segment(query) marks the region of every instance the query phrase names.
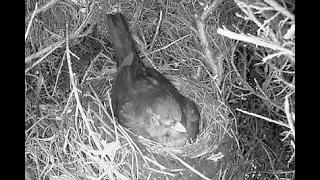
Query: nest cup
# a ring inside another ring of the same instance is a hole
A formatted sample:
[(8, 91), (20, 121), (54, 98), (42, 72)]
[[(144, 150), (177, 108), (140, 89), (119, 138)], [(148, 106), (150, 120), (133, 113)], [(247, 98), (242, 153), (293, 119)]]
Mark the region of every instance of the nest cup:
[[(191, 142), (188, 142), (185, 146), (170, 148), (164, 147), (159, 143), (150, 140), (134, 134), (130, 130), (126, 129), (127, 132), (139, 148), (146, 150), (150, 153), (154, 153), (162, 155), (172, 159), (171, 153), (184, 157), (191, 157), (191, 158), (204, 156), (208, 153), (212, 153), (219, 145), (222, 141), (225, 135), (230, 135), (229, 129), (231, 124), (229, 118), (230, 112), (228, 108), (217, 99), (216, 93), (209, 92), (203, 87), (197, 83), (191, 80), (182, 79), (176, 75), (167, 75), (166, 77), (173, 83), (180, 93), (189, 98), (197, 104), (201, 118), (199, 128), (199, 133), (195, 139)], [(110, 76), (105, 79), (99, 79), (91, 81), (90, 82), (96, 94), (99, 94), (106, 107), (110, 110), (110, 99), (108, 94), (112, 87), (101, 82), (113, 82)], [(106, 129), (112, 130), (111, 132), (115, 133), (114, 129), (114, 118), (100, 117), (98, 119), (103, 119), (105, 123), (104, 126), (110, 126)], [(91, 111), (97, 111), (93, 114), (101, 114), (101, 109), (95, 100), (89, 100), (91, 105)], [(98, 123), (97, 127), (101, 127), (101, 123)], [(106, 86), (102, 87), (102, 83)], [(120, 126), (118, 122), (116, 126)], [(109, 110), (111, 117), (112, 114)], [(111, 136), (116, 136), (115, 134)]]

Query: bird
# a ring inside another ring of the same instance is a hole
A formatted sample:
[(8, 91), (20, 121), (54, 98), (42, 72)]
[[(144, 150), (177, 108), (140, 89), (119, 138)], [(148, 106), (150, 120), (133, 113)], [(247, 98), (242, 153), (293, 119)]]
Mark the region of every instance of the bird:
[(200, 113), (195, 103), (188, 98), (182, 95), (172, 83), (162, 74), (155, 69), (144, 64), (139, 55), (131, 34), (128, 23), (125, 17), (121, 12), (113, 14), (107, 14), (106, 21), (107, 30), (112, 42), (113, 47), (115, 51), (115, 60), (117, 67), (116, 74), (112, 85), (111, 94), (111, 104), (114, 115), (118, 120), (119, 124), (129, 129), (135, 134), (159, 143), (165, 147), (179, 147), (183, 146), (188, 142), (192, 142), (196, 137), (199, 132)]

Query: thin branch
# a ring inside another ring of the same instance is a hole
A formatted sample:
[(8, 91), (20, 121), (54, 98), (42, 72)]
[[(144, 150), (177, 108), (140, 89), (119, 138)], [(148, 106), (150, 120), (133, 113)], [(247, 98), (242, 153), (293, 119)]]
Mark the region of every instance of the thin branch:
[(160, 10), (159, 20), (156, 28), (156, 32), (150, 46), (149, 51), (151, 51), (152, 50), (156, 39), (159, 33), (160, 23), (161, 25), (162, 19), (162, 10)]
[(187, 163), (177, 156), (169, 151), (165, 151), (168, 153), (182, 164), (193, 172), (200, 176), (202, 178), (206, 180), (210, 180), (211, 179), (207, 177), (195, 169)]
[[(52, 6), (57, 2), (60, 0), (52, 0), (48, 2), (49, 3), (43, 5), (37, 9), (36, 7), (35, 10), (32, 15), (34, 14), (34, 16), (40, 13), (41, 12), (45, 11)], [(27, 16), (25, 19), (25, 23), (26, 23), (30, 20), (30, 16)]]
[(200, 19), (203, 21), (205, 21), (212, 12), (221, 4), (223, 0), (215, 0), (214, 2), (204, 9), (204, 11), (201, 16)]
[(219, 76), (221, 76), (222, 71), (219, 71), (219, 65), (217, 65), (221, 62), (217, 62), (217, 59), (214, 59), (214, 58), (211, 51), (212, 50), (209, 42), (207, 38), (205, 21), (212, 12), (220, 5), (223, 0), (217, 0), (204, 9), (204, 12), (201, 14), (200, 18), (197, 19), (196, 22), (198, 33), (199, 38), (201, 42), (202, 50), (205, 55), (207, 64), (210, 66), (214, 77)]
[(291, 135), (292, 133), (294, 140), (295, 138), (295, 131), (294, 120), (295, 122), (294, 114), (291, 112), (289, 102), (289, 98), (290, 94), (289, 94), (285, 96), (285, 100), (284, 105), (285, 113), (287, 117), (288, 123), (291, 130)]
[[(65, 43), (65, 39), (61, 39), (60, 41), (56, 42), (41, 50), (31, 55), (26, 58), (25, 59), (25, 63), (28, 63), (34, 59), (41, 57), (41, 58), (31, 65), (30, 67), (26, 68), (25, 73), (26, 73), (31, 69), (38, 64), (55, 50)], [(76, 38), (80, 38), (86, 36), (90, 32), (89, 30), (84, 33), (80, 35), (76, 34), (73, 34), (69, 36), (69, 40), (75, 39)], [(80, 31), (76, 31), (77, 33)]]
[(33, 59), (37, 58), (41, 56), (42, 56), (41, 58), (34, 63), (29, 67), (25, 69), (25, 73), (26, 73), (31, 69), (38, 64), (49, 55), (55, 50), (61, 46), (61, 45), (65, 43), (65, 40), (63, 40), (58, 42), (57, 42), (51, 45), (36, 53), (29, 56), (30, 57), (25, 58), (25, 63), (27, 63)]
[(283, 126), (287, 128), (291, 129), (289, 125), (284, 123), (280, 121), (273, 120), (269, 118), (253, 113), (245, 111), (246, 110), (242, 110), (238, 108), (236, 108), (236, 110), (249, 115), (252, 116), (265, 120), (269, 122), (277, 124), (281, 126)]
[[(225, 36), (231, 39), (237, 40), (261, 46), (275, 50), (281, 51), (287, 55), (295, 57), (295, 53), (292, 51), (281, 46), (275, 44), (271, 44), (265, 41), (259, 37), (256, 37), (243, 34), (238, 34), (228, 30), (224, 27), (224, 29), (218, 28), (217, 33), (221, 35)], [(290, 58), (293, 62), (294, 62), (294, 59)]]
[(291, 13), (286, 9), (276, 2), (277, 1), (271, 0), (263, 0), (271, 6), (277, 11), (281, 13), (285, 16), (289, 18), (294, 21), (295, 21), (295, 18), (293, 14)]
[(159, 51), (167, 49), (169, 47), (179, 41), (186, 38), (191, 36), (191, 34), (189, 34), (187, 35), (182, 37), (172, 42), (165, 46), (155, 50), (151, 52), (151, 54), (154, 53), (159, 52)]
[(36, 12), (38, 7), (38, 3), (36, 3), (34, 12), (32, 13), (31, 20), (29, 21), (27, 29), (25, 35), (25, 42), (26, 40), (30, 30), (31, 25), (35, 16), (35, 12)]

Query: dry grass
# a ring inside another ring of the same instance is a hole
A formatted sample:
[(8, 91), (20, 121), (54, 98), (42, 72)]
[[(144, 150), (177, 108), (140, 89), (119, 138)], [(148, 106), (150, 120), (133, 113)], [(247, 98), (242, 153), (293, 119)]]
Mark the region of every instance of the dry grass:
[[(150, 178), (187, 179), (196, 176), (177, 176), (178, 169), (169, 165), (176, 162), (203, 179), (287, 178), (294, 179), (294, 137), (295, 72), (294, 41), (294, 2), (286, 1), (286, 8), (281, 0), (278, 5), (270, 0), (255, 1), (250, 4), (237, 0), (225, 0), (217, 10), (216, 5), (222, 1), (216, 1), (211, 4), (198, 1), (124, 1), (78, 2), (50, 0), (36, 3), (32, 0), (26, 0), (25, 37), (25, 93), (26, 97), (25, 114), (25, 159), (26, 179), (43, 179), (47, 176), (51, 179), (146, 179)], [(181, 148), (169, 149), (141, 137), (137, 137), (117, 124), (110, 107), (110, 92), (114, 75), (116, 71), (115, 64), (112, 60), (114, 53), (104, 23), (104, 15), (113, 11), (121, 11), (126, 15), (143, 60), (167, 76), (182, 93), (196, 102), (201, 112), (201, 132), (196, 141)], [(217, 174), (213, 176), (200, 172), (198, 168), (193, 168), (192, 159), (204, 159), (215, 162), (220, 158), (220, 147), (226, 136), (231, 138), (237, 143), (237, 151), (224, 166), (217, 166)], [(272, 9), (276, 16), (264, 10)]]

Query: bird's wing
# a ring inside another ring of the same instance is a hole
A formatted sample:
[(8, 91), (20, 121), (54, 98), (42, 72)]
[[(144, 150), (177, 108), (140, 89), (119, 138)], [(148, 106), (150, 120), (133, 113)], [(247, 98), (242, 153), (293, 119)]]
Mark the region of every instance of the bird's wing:
[(197, 135), (199, 131), (199, 129), (200, 115), (198, 110), (196, 106), (189, 98), (185, 97), (184, 98), (183, 112), (185, 115), (187, 127), (188, 138), (190, 139), (194, 139)]

